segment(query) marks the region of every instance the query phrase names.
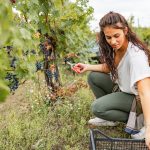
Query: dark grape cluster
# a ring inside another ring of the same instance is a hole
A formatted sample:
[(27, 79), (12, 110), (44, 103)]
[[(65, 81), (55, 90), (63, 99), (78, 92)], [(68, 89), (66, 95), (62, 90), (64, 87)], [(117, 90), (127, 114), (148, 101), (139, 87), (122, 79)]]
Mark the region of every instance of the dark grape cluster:
[(38, 60), (35, 65), (36, 65), (36, 71), (40, 70), (44, 67), (43, 66), (42, 62), (38, 62)]
[(10, 54), (13, 49), (13, 47), (11, 46), (7, 46), (3, 48), (6, 48), (6, 52), (7, 52), (9, 56)]
[(47, 57), (51, 55), (51, 51), (47, 50), (45, 46), (43, 45), (45, 44), (40, 44), (40, 49), (45, 56)]
[(26, 56), (30, 54), (31, 54), (35, 55), (36, 53), (36, 52), (33, 48), (30, 52), (29, 50), (24, 51), (23, 55), (24, 54)]
[(57, 82), (59, 79), (59, 74), (57, 70), (52, 73), (51, 71), (47, 69), (45, 72), (48, 78), (51, 79), (54, 77), (55, 81)]
[(55, 81), (58, 81), (59, 76), (58, 71), (55, 71), (53, 75), (54, 75)]
[(47, 69), (45, 72), (48, 77), (48, 78), (52, 78), (53, 76), (53, 75), (51, 71)]
[(15, 74), (11, 73), (7, 73), (5, 79), (9, 81), (9, 85), (8, 85), (10, 89), (10, 91), (14, 91), (18, 88), (19, 84), (19, 81)]
[(33, 48), (30, 52), (30, 53), (35, 55), (36, 53), (36, 52)]

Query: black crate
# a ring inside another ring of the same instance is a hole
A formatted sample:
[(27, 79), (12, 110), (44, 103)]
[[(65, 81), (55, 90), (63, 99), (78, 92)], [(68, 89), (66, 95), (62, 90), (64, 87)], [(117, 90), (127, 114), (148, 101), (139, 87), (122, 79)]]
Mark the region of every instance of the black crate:
[(145, 140), (125, 139), (127, 138), (113, 138), (106, 135), (104, 133), (97, 129), (90, 129), (90, 150), (148, 150), (147, 146), (145, 144)]

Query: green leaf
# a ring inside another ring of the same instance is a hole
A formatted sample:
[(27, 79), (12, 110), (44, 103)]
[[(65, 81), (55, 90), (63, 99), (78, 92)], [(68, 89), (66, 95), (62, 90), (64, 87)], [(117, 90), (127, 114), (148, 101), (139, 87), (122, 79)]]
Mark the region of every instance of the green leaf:
[(9, 93), (9, 89), (8, 86), (6, 86), (4, 82), (0, 80), (0, 102), (4, 101)]
[(39, 5), (38, 0), (32, 0), (33, 3)]
[(30, 40), (31, 39), (31, 35), (29, 31), (24, 28), (21, 28), (20, 30), (21, 34), (24, 39), (29, 39)]

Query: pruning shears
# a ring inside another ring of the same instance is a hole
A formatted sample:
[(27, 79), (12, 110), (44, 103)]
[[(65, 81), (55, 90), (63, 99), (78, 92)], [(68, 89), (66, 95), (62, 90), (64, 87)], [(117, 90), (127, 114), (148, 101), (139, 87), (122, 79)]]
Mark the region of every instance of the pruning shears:
[(67, 60), (66, 64), (70, 65), (71, 68), (73, 68), (75, 64), (72, 63), (68, 61)]
[(80, 73), (81, 69), (80, 71), (80, 68), (75, 66), (75, 64), (71, 63), (68, 61), (67, 60), (66, 64), (70, 65), (71, 69), (77, 73)]

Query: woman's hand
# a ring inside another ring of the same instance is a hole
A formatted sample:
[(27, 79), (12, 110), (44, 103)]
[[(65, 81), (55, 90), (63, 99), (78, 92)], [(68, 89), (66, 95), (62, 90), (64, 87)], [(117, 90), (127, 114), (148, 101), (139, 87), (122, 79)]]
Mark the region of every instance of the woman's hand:
[(150, 126), (148, 126), (146, 127), (145, 140), (146, 144), (149, 150), (150, 150)]
[(78, 73), (82, 73), (87, 71), (91, 71), (100, 72), (109, 73), (110, 71), (107, 65), (108, 64), (103, 63), (105, 64), (93, 64), (95, 65), (88, 64), (79, 63), (75, 64), (72, 68), (72, 70), (73, 70)]
[(76, 64), (72, 67), (72, 71), (73, 70), (78, 73), (82, 73), (86, 71), (88, 71), (88, 67), (89, 65), (88, 64), (78, 63)]

